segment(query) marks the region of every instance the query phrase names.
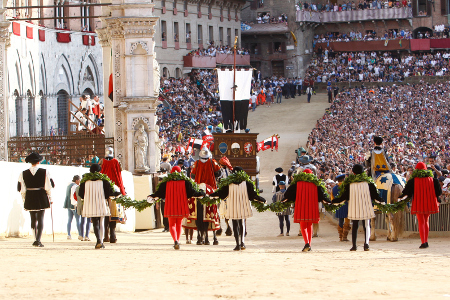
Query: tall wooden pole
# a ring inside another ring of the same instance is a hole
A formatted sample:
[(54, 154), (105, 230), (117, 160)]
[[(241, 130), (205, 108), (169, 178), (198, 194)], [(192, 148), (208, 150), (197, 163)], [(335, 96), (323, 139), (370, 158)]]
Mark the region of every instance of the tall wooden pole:
[(236, 48), (238, 37), (239, 36), (235, 36), (234, 49), (234, 54), (233, 73), (233, 119), (233, 123), (232, 127), (234, 133), (235, 130), (235, 101), (236, 83)]

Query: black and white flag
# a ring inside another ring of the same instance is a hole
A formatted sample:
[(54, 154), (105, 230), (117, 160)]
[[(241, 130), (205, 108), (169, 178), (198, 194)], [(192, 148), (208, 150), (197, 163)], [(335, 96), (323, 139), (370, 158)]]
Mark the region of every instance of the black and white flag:
[(247, 121), (251, 86), (252, 74), (252, 70), (236, 70), (235, 91), (235, 101), (234, 116), (235, 124), (233, 124), (233, 78), (234, 74), (233, 70), (220, 70), (219, 68), (218, 72), (219, 90), (221, 109), (223, 117), (224, 130), (243, 130), (247, 128)]

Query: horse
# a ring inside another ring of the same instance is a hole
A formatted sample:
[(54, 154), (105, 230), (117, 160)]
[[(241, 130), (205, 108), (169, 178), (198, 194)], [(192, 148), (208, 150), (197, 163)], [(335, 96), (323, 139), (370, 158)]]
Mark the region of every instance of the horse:
[[(381, 197), (385, 203), (390, 204), (399, 202), (399, 196), (401, 195), (405, 185), (405, 179), (397, 174), (389, 172), (381, 174), (376, 178), (375, 183), (379, 191)], [(403, 233), (404, 227), (404, 215), (402, 211), (395, 213), (389, 213), (385, 215), (385, 220), (387, 227), (387, 240), (394, 242), (398, 241), (398, 237)], [(371, 226), (371, 235), (370, 240), (376, 240), (375, 228), (374, 219), (372, 219)]]

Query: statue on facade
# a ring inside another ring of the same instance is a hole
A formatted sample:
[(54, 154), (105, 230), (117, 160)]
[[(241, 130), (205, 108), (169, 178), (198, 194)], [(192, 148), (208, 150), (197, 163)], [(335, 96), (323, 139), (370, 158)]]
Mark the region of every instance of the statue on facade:
[(149, 169), (147, 162), (148, 143), (148, 139), (147, 134), (145, 130), (145, 126), (143, 124), (139, 125), (138, 129), (135, 133), (133, 143), (134, 143), (135, 165), (135, 171), (139, 171), (144, 172), (148, 171)]
[(154, 96), (159, 96), (160, 84), (160, 70), (159, 63), (154, 59), (153, 80), (154, 86)]
[(159, 138), (159, 126), (157, 125), (155, 125), (155, 147), (156, 165), (156, 171), (158, 171), (160, 170), (161, 158), (161, 150), (163, 141)]

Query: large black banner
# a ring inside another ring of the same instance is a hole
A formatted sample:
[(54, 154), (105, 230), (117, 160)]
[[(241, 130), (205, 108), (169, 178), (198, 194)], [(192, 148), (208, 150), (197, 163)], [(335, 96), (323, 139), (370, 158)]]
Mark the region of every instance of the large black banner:
[(224, 130), (245, 130), (247, 127), (247, 122), (249, 106), (249, 100), (243, 100), (235, 101), (235, 111), (234, 109), (235, 114), (234, 118), (235, 120), (236, 128), (234, 128), (233, 123), (233, 100), (222, 100), (220, 101), (223, 120)]

